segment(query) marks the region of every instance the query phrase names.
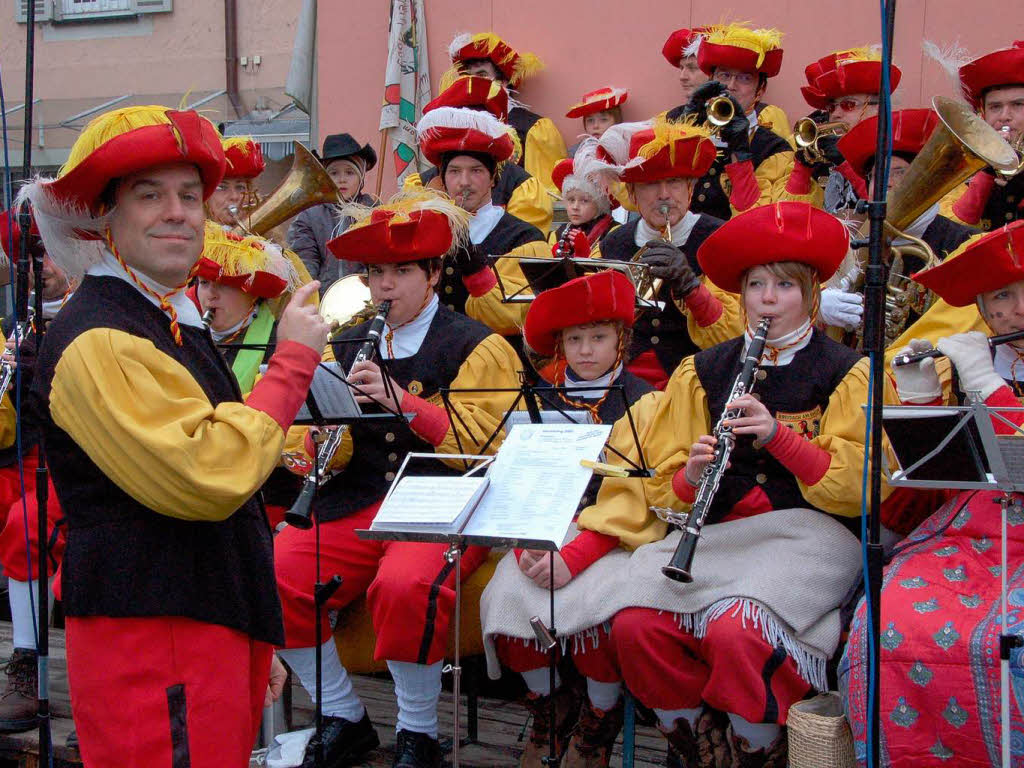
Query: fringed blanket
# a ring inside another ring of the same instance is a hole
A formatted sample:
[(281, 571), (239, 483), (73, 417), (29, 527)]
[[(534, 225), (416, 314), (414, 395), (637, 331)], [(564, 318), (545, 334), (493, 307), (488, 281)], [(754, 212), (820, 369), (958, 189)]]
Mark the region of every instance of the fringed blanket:
[[(705, 527), (694, 556), (694, 583), (684, 585), (664, 577), (660, 569), (669, 562), (680, 536), (678, 530), (663, 540), (646, 545), (630, 553), (620, 549), (605, 556), (555, 593), (555, 624), (563, 644), (597, 642), (594, 628), (610, 621), (618, 611), (628, 607), (644, 607), (676, 613), (680, 626), (701, 637), (710, 621), (728, 612), (739, 612), (774, 646), (783, 646), (797, 664), (801, 676), (819, 690), (827, 689), (825, 666), (840, 641), (839, 605), (860, 575), (861, 558), (858, 540), (840, 524), (820, 512), (804, 509), (787, 509)], [(481, 617), (490, 676), (501, 674), (493, 640), (499, 634), (529, 642), (535, 638), (528, 620), (536, 615), (549, 622), (549, 592), (537, 586), (521, 572), (512, 552), (499, 564), (481, 599)]]

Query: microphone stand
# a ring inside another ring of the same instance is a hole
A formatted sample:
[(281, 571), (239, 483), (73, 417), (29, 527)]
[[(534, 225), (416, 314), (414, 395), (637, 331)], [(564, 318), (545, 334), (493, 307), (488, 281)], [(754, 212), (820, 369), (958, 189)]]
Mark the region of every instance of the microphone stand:
[[(39, 729), (39, 759), (48, 763), (52, 758), (48, 684), (48, 657), (49, 585), (47, 575), (47, 521), (48, 483), (44, 449), (41, 440), (38, 447), (39, 460), (36, 476), (38, 551), (37, 657), (38, 673), (37, 711)], [(27, 2), (26, 7), (26, 52), (25, 107), (23, 143), (23, 180), (27, 181), (32, 175), (32, 139), (34, 79), (35, 2)], [(22, 233), (17, 275), (17, 318), (28, 327), (28, 244), (31, 237), (31, 216), (27, 203), (19, 211), (19, 223)], [(42, 311), (42, 255), (38, 251), (32, 256), (35, 279), (35, 317), (40, 325), (36, 330), (36, 350), (40, 349), (45, 327)], [(18, 409), (26, 402), (20, 390), (22, 378), (18, 376)]]

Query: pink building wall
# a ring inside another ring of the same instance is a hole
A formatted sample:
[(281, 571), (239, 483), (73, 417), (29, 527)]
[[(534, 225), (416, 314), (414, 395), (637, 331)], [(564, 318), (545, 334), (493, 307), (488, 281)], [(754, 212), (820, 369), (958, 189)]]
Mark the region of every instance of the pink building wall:
[[(624, 109), (626, 119), (642, 119), (679, 103), (676, 73), (659, 53), (668, 33), (677, 28), (736, 19), (782, 29), (785, 54), (781, 74), (769, 82), (766, 100), (784, 108), (792, 120), (809, 112), (799, 93), (805, 65), (833, 50), (877, 42), (880, 37), (879, 3), (874, 0), (785, 0), (771, 4), (756, 0), (615, 0), (425, 0), (430, 73), (434, 84), (448, 65), (447, 46), (456, 33), (494, 30), (519, 49), (537, 53), (548, 67), (523, 85), (519, 98), (537, 112), (554, 119), (569, 145), (580, 129), (579, 121), (563, 118), (566, 109), (586, 91), (609, 84), (630, 88), (630, 97)], [(364, 0), (358, 3), (329, 0), (318, 7), (319, 135), (346, 130), (377, 148), (379, 111), (382, 97), (390, 0)], [(930, 40), (942, 47), (957, 40), (973, 56), (1006, 45), (1022, 33), (1009, 17), (1018, 0), (976, 0), (969, 4), (920, 0), (899, 0), (893, 58), (904, 74), (897, 96), (899, 107), (925, 106), (934, 94), (954, 95), (953, 80), (922, 51), (922, 40)], [(384, 192), (394, 190), (394, 166), (389, 159), (384, 166)]]

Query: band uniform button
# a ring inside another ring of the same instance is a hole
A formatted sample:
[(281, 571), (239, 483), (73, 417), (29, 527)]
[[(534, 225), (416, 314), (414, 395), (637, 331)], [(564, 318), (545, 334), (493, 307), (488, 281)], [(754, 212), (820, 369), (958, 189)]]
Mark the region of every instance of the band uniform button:
[(454, 290), (453, 286), (449, 285), (445, 286), (444, 291), (447, 294), (452, 294)]
[(652, 335), (651, 340), (652, 345), (656, 345), (658, 344), (660, 340), (658, 336), (653, 336)]
[(717, 169), (713, 167), (711, 167), (708, 171), (708, 175), (713, 176), (717, 175)]
[(393, 463), (397, 462), (398, 458), (398, 454), (393, 452), (388, 455), (388, 462)]
[(763, 485), (767, 480), (767, 475), (763, 473), (758, 473), (755, 478), (756, 482)]
[(395, 441), (396, 437), (396, 436), (393, 432), (389, 432), (385, 434), (385, 440), (390, 443)]
[(390, 482), (394, 480), (396, 476), (397, 475), (393, 472), (389, 471), (384, 476), (386, 481)]
[(698, 195), (698, 200), (702, 202), (706, 200), (706, 196), (702, 193), (703, 194)]
[(455, 311), (454, 305), (450, 304), (449, 304), (447, 305), (446, 305), (449, 310), (454, 311)]
[(446, 266), (445, 273), (448, 275), (453, 275), (454, 273), (454, 269), (452, 266), (448, 266), (447, 268)]
[(656, 318), (653, 318), (651, 322), (652, 327), (656, 328), (660, 326), (660, 319)]
[(710, 182), (704, 182), (703, 184), (703, 188), (708, 189), (709, 189), (711, 185)]

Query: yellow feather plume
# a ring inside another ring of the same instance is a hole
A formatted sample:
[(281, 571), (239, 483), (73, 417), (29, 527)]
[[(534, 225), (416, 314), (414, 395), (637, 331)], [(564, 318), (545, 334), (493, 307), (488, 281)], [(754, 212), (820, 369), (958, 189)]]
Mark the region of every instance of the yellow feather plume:
[(707, 42), (720, 45), (731, 46), (753, 51), (758, 54), (757, 66), (762, 65), (765, 54), (781, 47), (782, 33), (779, 29), (752, 29), (747, 24), (740, 22), (725, 24), (720, 24), (710, 27), (706, 34)]
[[(696, 137), (710, 140), (710, 133), (706, 128), (685, 122), (675, 122), (666, 120), (663, 116), (658, 116), (651, 125), (654, 132), (654, 138), (639, 148), (637, 155), (645, 159), (649, 159), (668, 146), (670, 163), (674, 165), (676, 161), (676, 152), (677, 142)], [(699, 141), (695, 143), (694, 158), (696, 158), (700, 145)]]
[(299, 284), (298, 277), (292, 264), (279, 246), (263, 238), (255, 236), (240, 236), (226, 230), (220, 225), (208, 219), (206, 224), (203, 256), (217, 263), (222, 269), (224, 275), (230, 277), (251, 276), (258, 271), (271, 273), (285, 280), (288, 284), (288, 291), (294, 290)]
[(493, 33), (488, 32), (474, 34), (471, 39), (477, 46), (481, 44), (488, 57), (493, 58), (492, 54), (499, 45), (505, 45), (509, 52), (498, 60), (502, 66), (515, 60), (510, 79), (510, 85), (517, 86), (525, 79), (541, 71), (544, 67), (543, 62), (534, 53), (516, 51), (509, 43)]
[(877, 46), (864, 46), (845, 50), (836, 51), (835, 55), (838, 62), (863, 61), (881, 61), (881, 49)]
[(342, 217), (351, 217), (353, 222), (346, 231), (351, 231), (370, 224), (372, 215), (376, 212), (389, 212), (393, 214), (391, 221), (397, 223), (409, 220), (412, 213), (419, 211), (430, 211), (442, 214), (447, 218), (452, 231), (453, 251), (468, 240), (471, 214), (453, 202), (447, 195), (428, 187), (416, 187), (400, 191), (378, 207), (365, 206), (352, 202), (341, 204), (338, 211)]
[(221, 139), (222, 146), (225, 152), (231, 149), (238, 149), (244, 157), (254, 153), (255, 149), (255, 144), (253, 138), (249, 136), (238, 136), (236, 137), (227, 137)]
[(58, 178), (72, 170), (97, 149), (110, 140), (136, 129), (155, 125), (172, 124), (166, 114), (169, 108), (162, 106), (135, 106), (110, 111), (95, 118), (85, 127), (72, 147), (67, 161), (58, 173)]

